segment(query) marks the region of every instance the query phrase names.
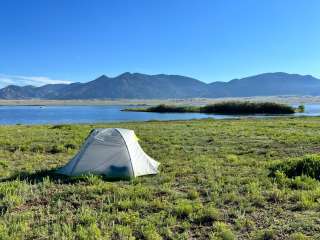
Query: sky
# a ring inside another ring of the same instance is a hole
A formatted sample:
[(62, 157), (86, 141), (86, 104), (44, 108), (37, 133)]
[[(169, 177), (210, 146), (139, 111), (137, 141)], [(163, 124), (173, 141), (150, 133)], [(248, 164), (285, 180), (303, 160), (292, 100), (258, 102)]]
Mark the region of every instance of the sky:
[(9, 84), (24, 85), (31, 84), (37, 86), (50, 83), (87, 82), (103, 74), (113, 77), (125, 72), (137, 72), (149, 74), (177, 74), (193, 77), (205, 82), (225, 81), (266, 72), (284, 72), (306, 74), (320, 77), (320, 0), (314, 0), (107, 0), (0, 0), (0, 88)]

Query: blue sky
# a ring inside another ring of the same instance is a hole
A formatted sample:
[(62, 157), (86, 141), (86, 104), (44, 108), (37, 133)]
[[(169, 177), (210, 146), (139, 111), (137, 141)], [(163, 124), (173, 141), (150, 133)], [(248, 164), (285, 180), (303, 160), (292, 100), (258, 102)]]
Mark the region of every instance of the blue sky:
[(46, 83), (53, 83), (78, 81), (83, 82), (92, 80), (102, 74), (115, 77), (125, 71), (152, 74), (162, 73), (179, 74), (194, 77), (205, 82), (224, 81), (265, 72), (285, 71), (290, 73), (311, 74), (320, 78), (320, 1), (316, 0), (190, 0), (36, 0), (1, 0), (0, 8), (0, 86), (11, 84), (23, 85), (27, 84), (42, 85)]

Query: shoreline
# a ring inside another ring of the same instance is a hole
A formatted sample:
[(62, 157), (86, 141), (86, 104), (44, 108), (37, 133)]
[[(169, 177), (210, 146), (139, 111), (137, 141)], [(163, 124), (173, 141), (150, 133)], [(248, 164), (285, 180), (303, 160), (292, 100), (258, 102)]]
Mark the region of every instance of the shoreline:
[[(47, 126), (64, 125), (68, 126), (81, 125), (90, 125), (121, 124), (129, 124), (152, 123), (166, 123), (183, 122), (206, 121), (232, 121), (236, 120), (245, 121), (251, 120), (255, 121), (257, 120), (262, 121), (266, 120), (289, 119), (312, 119), (319, 118), (320, 120), (320, 115), (315, 116), (311, 115), (294, 115), (296, 114), (290, 115), (260, 115), (258, 114), (250, 116), (248, 115), (236, 115), (234, 116), (221, 114), (221, 116), (229, 116), (225, 118), (214, 118), (210, 117), (202, 118), (178, 119), (173, 119), (159, 120), (155, 119), (145, 120), (112, 120), (108, 121), (86, 122), (57, 122), (45, 123), (47, 122), (41, 123), (10, 123), (6, 124), (0, 123), (0, 127), (29, 126)], [(215, 115), (220, 115), (219, 113)]]
[(256, 101), (258, 102), (265, 101), (288, 104), (320, 104), (320, 96), (313, 97), (309, 96), (267, 96), (265, 97), (243, 97), (221, 98), (201, 98), (179, 99), (104, 99), (82, 100), (55, 100), (33, 99), (22, 99), (10, 100), (0, 99), (0, 106), (100, 106), (120, 105), (135, 106), (149, 106), (163, 104), (177, 105), (181, 105), (200, 106), (219, 102), (228, 101)]

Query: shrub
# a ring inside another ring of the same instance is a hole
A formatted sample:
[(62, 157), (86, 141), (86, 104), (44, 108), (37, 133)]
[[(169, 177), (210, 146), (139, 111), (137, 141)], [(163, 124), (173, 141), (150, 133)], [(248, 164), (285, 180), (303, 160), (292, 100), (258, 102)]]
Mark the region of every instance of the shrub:
[(305, 106), (303, 105), (299, 105), (296, 109), (297, 112), (303, 113), (305, 110)]
[(159, 105), (147, 108), (146, 110), (150, 112), (168, 113), (177, 113), (190, 112), (194, 112), (198, 111), (196, 107), (188, 106), (179, 106), (169, 105), (161, 104)]
[(294, 159), (274, 165), (269, 168), (271, 172), (270, 171), (270, 176), (275, 177), (278, 171), (285, 173), (287, 177), (292, 178), (299, 176), (307, 176), (315, 179), (320, 180), (320, 155), (307, 155), (301, 159)]
[(201, 107), (200, 111), (206, 113), (232, 114), (292, 114), (295, 112), (293, 107), (287, 105), (269, 102), (263, 102), (259, 103), (253, 102), (244, 101), (246, 102), (240, 101), (230, 101), (228, 102), (222, 102), (209, 105), (202, 107)]
[(178, 106), (161, 104), (156, 106), (154, 106), (147, 108), (134, 108), (124, 109), (124, 111), (138, 111), (147, 112), (170, 113), (198, 112), (206, 113), (227, 114), (291, 114), (295, 113), (295, 109), (288, 105), (270, 102), (265, 102), (257, 103), (259, 102), (237, 101), (229, 101), (227, 102), (223, 102), (212, 104), (207, 105), (202, 107), (190, 106)]

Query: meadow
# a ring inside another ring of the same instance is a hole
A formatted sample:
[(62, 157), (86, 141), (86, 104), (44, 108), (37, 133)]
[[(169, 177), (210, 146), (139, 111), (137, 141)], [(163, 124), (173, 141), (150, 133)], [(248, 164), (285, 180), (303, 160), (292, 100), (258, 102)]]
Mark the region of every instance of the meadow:
[[(0, 239), (222, 239), (226, 240), (239, 239), (320, 239), (320, 191), (319, 172), (313, 172), (314, 168), (320, 170), (320, 117), (282, 117), (280, 118), (221, 120), (160, 121), (99, 124), (60, 125), (0, 126)], [(98, 176), (68, 178), (55, 175), (52, 170), (65, 164), (78, 150), (92, 128), (115, 127), (134, 129), (145, 152), (161, 163), (159, 175), (139, 177), (128, 181), (109, 182)]]

